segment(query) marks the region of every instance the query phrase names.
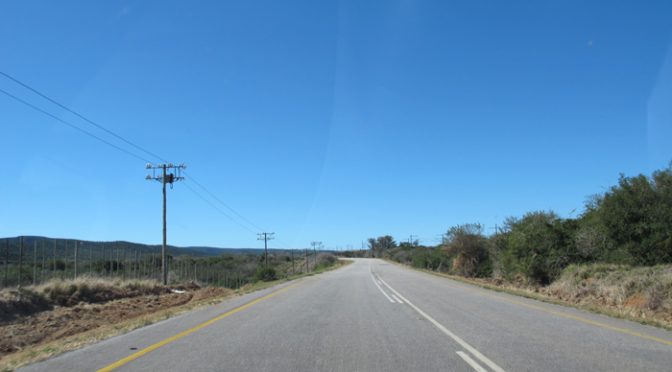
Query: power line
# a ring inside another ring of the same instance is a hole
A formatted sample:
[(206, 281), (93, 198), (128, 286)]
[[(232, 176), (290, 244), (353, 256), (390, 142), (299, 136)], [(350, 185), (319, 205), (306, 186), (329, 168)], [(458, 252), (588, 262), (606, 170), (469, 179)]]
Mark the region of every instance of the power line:
[(251, 226), (255, 228), (259, 231), (264, 231), (264, 229), (255, 224), (251, 221), (239, 213), (234, 209), (224, 202), (213, 193), (209, 190), (206, 187), (196, 180), (185, 171), (184, 174), (190, 177), (191, 181), (193, 182), (209, 195), (223, 206), (240, 218), (242, 220), (246, 222)]
[(101, 130), (102, 130), (118, 139), (147, 154), (167, 163), (168, 161), (156, 154), (119, 135), (112, 131), (88, 118), (74, 110), (60, 103), (34, 88), (12, 76), (0, 70), (0, 74), (25, 88), (63, 109), (69, 112)]
[(82, 128), (53, 114), (30, 103), (0, 88), (0, 92), (32, 109), (50, 117), (58, 121), (59, 122), (68, 126), (95, 139), (129, 155), (144, 162), (151, 162), (141, 156), (134, 153), (114, 144)]
[[(51, 98), (45, 94), (12, 76), (0, 70), (0, 75), (5, 77), (61, 108), (69, 112), (90, 124), (135, 148), (149, 155), (167, 163), (167, 160), (153, 152), (140, 146), (89, 118)], [(141, 160), (146, 163), (151, 163), (151, 161), (141, 156), (131, 152), (104, 139), (94, 134), (40, 108), (6, 91), (0, 89), (2, 93), (33, 109), (46, 115), (83, 133), (116, 149)], [(192, 181), (215, 200), (242, 220), (255, 228), (259, 231), (264, 231), (264, 229), (255, 224), (223, 201), (192, 176), (187, 174), (187, 172), (182, 172), (189, 177)], [(241, 224), (225, 213), (223, 213), (227, 217), (240, 225)], [(244, 228), (254, 233), (257, 233), (245, 226)], [(206, 199), (201, 195), (197, 194), (202, 199)], [(215, 206), (211, 203), (207, 203), (213, 207)], [(194, 189), (190, 188), (191, 191), (195, 193)], [(221, 214), (222, 211), (215, 207)]]
[[(237, 224), (241, 227), (254, 234), (257, 232), (253, 230), (247, 226), (241, 223), (222, 210), (215, 204), (211, 201), (206, 198), (197, 191), (186, 182), (183, 184), (195, 195), (221, 214)], [(187, 178), (187, 181), (195, 181), (192, 178)]]

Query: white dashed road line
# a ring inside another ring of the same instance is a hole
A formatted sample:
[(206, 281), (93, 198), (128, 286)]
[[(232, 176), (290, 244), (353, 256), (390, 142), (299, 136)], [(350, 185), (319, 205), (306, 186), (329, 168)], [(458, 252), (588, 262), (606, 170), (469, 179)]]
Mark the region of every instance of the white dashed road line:
[(485, 369), (476, 362), (468, 355), (462, 351), (457, 351), (456, 353), (468, 364), (476, 371), (479, 372), (487, 372), (487, 370)]
[(381, 277), (377, 277), (391, 292), (397, 296), (417, 312), (431, 322), (436, 327), (460, 345), (475, 357), (496, 372), (504, 372), (504, 370), (495, 363), (481, 353), (458, 336), (449, 330), (418, 307), (412, 303), (384, 281)]
[(380, 291), (391, 303), (393, 303), (395, 302), (382, 288), (379, 284), (379, 283), (374, 277), (372, 273), (371, 272), (371, 277), (374, 283)]

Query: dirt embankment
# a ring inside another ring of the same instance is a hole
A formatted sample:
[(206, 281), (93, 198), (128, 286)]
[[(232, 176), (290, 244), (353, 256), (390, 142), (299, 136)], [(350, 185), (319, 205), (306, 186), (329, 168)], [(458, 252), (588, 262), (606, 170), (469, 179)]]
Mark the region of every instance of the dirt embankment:
[(119, 282), (106, 282), (99, 279), (83, 280), (75, 281), (55, 282), (19, 291), (1, 291), (0, 300), (0, 358), (28, 347), (47, 343), (101, 327), (117, 324), (155, 312), (205, 300), (210, 298), (226, 296), (232, 293), (230, 289), (209, 287), (201, 288), (196, 285), (176, 286), (165, 287), (153, 282)]
[(672, 327), (672, 265), (660, 265), (648, 267), (633, 267), (605, 264), (571, 266), (564, 270), (560, 278), (544, 289), (545, 294), (574, 304), (605, 308), (609, 309), (623, 316), (639, 320), (652, 320), (669, 328)]

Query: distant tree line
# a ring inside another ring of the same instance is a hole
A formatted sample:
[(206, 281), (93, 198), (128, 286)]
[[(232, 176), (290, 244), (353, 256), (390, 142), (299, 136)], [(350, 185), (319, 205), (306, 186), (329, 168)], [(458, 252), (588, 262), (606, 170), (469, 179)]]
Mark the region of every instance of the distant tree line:
[(506, 218), (503, 226), (492, 235), (486, 237), (482, 224), (471, 223), (450, 227), (444, 235), (442, 243), (433, 247), (407, 243), (397, 244), (390, 235), (368, 239), (369, 251), (346, 251), (345, 256), (369, 256), (386, 258), (421, 268), (436, 270), (469, 277), (495, 277), (510, 280), (523, 280), (539, 284), (548, 284), (558, 277), (564, 268), (571, 264), (600, 262), (642, 266), (672, 263), (672, 165), (666, 169), (654, 172), (651, 176), (640, 175), (633, 177), (620, 176), (619, 183), (602, 194), (591, 197), (585, 206), (584, 212), (576, 218), (562, 218), (552, 211), (533, 211), (518, 217)]

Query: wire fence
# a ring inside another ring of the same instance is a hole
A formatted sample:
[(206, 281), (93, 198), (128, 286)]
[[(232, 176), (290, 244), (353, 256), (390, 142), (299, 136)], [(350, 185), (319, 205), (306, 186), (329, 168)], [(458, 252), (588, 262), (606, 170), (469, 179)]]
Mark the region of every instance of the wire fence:
[[(0, 239), (0, 287), (13, 287), (39, 284), (52, 279), (75, 279), (79, 277), (95, 277), (121, 279), (138, 279), (161, 280), (161, 248), (121, 242), (103, 243), (72, 240), (23, 237)], [(198, 257), (187, 255), (167, 254), (170, 283), (196, 282), (202, 285), (211, 285), (238, 288), (252, 281), (255, 272), (259, 264), (259, 256), (246, 254), (218, 256), (214, 257)], [(297, 266), (292, 255), (292, 266)]]
[[(32, 237), (17, 237), (0, 239), (0, 288), (34, 285), (54, 279), (75, 279), (79, 277), (93, 277), (128, 280), (139, 279), (161, 281), (161, 247), (136, 244), (125, 242), (86, 242), (75, 240)], [(224, 254), (217, 256), (194, 256), (187, 254), (175, 254), (175, 249), (171, 247), (167, 255), (168, 275), (169, 283), (180, 283), (193, 282), (203, 285), (221, 286), (236, 289), (257, 279), (255, 275), (265, 261), (263, 255), (246, 253)], [(317, 267), (319, 250), (303, 249), (269, 253), (269, 266), (278, 270), (278, 277), (285, 277), (312, 271)]]

